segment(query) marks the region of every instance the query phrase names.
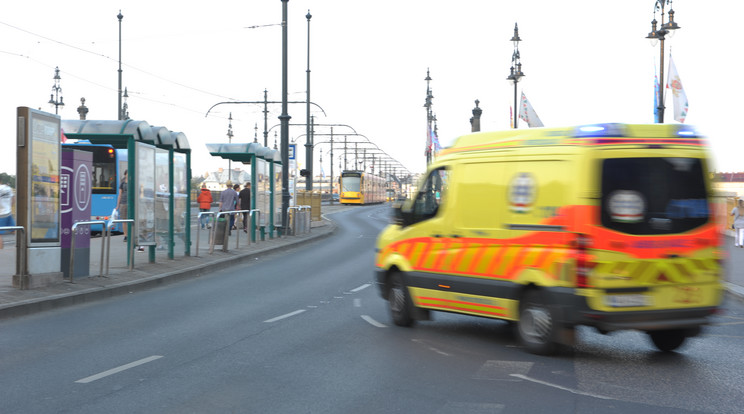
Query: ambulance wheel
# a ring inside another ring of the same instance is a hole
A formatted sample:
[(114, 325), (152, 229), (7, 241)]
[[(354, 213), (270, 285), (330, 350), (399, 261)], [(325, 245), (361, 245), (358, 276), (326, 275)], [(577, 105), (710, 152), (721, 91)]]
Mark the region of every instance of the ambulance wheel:
[(671, 330), (649, 331), (648, 334), (654, 344), (660, 351), (667, 352), (673, 351), (681, 346), (684, 342), (687, 336), (686, 332), (684, 330), (676, 329)]
[(390, 289), (388, 297), (388, 301), (393, 321), (397, 326), (409, 327), (413, 325), (414, 321), (412, 314), (413, 305), (407, 287), (404, 282), (402, 276), (399, 272), (395, 272), (390, 277)]
[(554, 340), (556, 327), (555, 320), (549, 307), (545, 305), (540, 291), (533, 289), (529, 289), (523, 296), (520, 302), (519, 309), (519, 320), (517, 323), (517, 332), (521, 342), (529, 352), (541, 355), (550, 355), (556, 353), (558, 346)]

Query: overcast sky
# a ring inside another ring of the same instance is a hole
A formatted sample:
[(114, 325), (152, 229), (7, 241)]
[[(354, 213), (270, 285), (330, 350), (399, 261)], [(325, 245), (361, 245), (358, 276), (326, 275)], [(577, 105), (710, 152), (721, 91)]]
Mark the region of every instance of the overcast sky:
[[(429, 68), (440, 139), (445, 146), (458, 136), (468, 133), (475, 99), (483, 110), (482, 130), (508, 129), (514, 88), (506, 79), (511, 64), (513, 27), (518, 21), (521, 39), (520, 50), (525, 77), (519, 84), (546, 127), (603, 122), (653, 123), (653, 81), (660, 50), (646, 39), (653, 18), (654, 0), (602, 1), (525, 0), (510, 2), (487, 0), (432, 1), (421, 0), (289, 0), (289, 101), (305, 101), (307, 53), (307, 11), (311, 12), (311, 99), (326, 112), (312, 108), (318, 124), (347, 124), (415, 173), (424, 170), (426, 74)], [(76, 119), (81, 96), (85, 98), (89, 119), (117, 119), (118, 13), (123, 13), (122, 30), (123, 85), (128, 88), (130, 117), (186, 134), (193, 149), (193, 175), (227, 166), (227, 162), (208, 155), (205, 144), (227, 142), (228, 115), (232, 111), (234, 142), (252, 142), (258, 124), (258, 139), (263, 142), (263, 105), (220, 105), (204, 116), (215, 103), (226, 101), (261, 101), (266, 88), (269, 100), (281, 101), (282, 2), (278, 0), (220, 0), (204, 3), (129, 0), (125, 2), (40, 0), (29, 2), (3, 2), (0, 6), (0, 132), (0, 171), (15, 174), (16, 106), (27, 106), (55, 113), (49, 102), (55, 67), (59, 66), (64, 107), (60, 109), (61, 119)], [(744, 88), (738, 75), (742, 72), (740, 45), (743, 34), (734, 21), (743, 15), (744, 3), (732, 0), (709, 2), (678, 0), (673, 5), (680, 29), (665, 45), (668, 54), (670, 47), (690, 105), (686, 123), (697, 126), (710, 139), (718, 171), (743, 171), (744, 141), (739, 119)], [(305, 105), (289, 105), (290, 123), (305, 124)], [(269, 127), (279, 124), (281, 105), (270, 105)], [(290, 128), (290, 139), (305, 143), (305, 126)], [(328, 145), (320, 144), (325, 172), (329, 173)], [(667, 98), (666, 122), (673, 123), (671, 98)], [(279, 135), (278, 125), (269, 135), (270, 147)], [(334, 134), (353, 133), (348, 127), (334, 127)], [(315, 133), (330, 134), (330, 127), (318, 126)], [(299, 145), (300, 168), (305, 158)], [(317, 136), (316, 143), (329, 137)]]

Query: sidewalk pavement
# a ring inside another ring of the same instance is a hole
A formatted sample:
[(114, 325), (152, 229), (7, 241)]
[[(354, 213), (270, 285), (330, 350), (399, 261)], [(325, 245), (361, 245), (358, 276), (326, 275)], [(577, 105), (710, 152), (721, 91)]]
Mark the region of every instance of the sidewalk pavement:
[[(12, 287), (12, 275), (15, 269), (15, 237), (4, 234), (5, 248), (0, 251), (0, 319), (9, 318), (70, 305), (89, 302), (100, 299), (147, 289), (180, 280), (202, 276), (240, 263), (258, 259), (262, 255), (291, 248), (300, 244), (327, 237), (335, 232), (336, 226), (326, 215), (353, 207), (338, 205), (322, 205), (323, 220), (311, 222), (311, 232), (303, 234), (270, 238), (266, 236), (264, 241), (259, 240), (249, 244), (247, 234), (240, 230), (233, 230), (229, 240), (227, 252), (223, 252), (221, 245), (216, 245), (213, 254), (209, 253), (209, 230), (200, 228), (192, 219), (192, 237), (191, 256), (184, 256), (185, 248), (182, 240), (175, 240), (174, 259), (169, 259), (165, 250), (156, 250), (155, 263), (148, 262), (149, 254), (147, 247), (144, 252), (134, 252), (134, 269), (130, 272), (127, 264), (127, 246), (122, 235), (112, 235), (108, 277), (100, 277), (100, 264), (101, 246), (105, 238), (91, 237), (90, 248), (90, 277), (76, 277), (73, 283), (66, 281), (46, 287), (24, 290)], [(199, 252), (196, 256), (196, 245), (197, 231), (199, 231)], [(239, 248), (234, 247), (239, 236)]]
[[(5, 235), (5, 249), (0, 250), (0, 319), (8, 318), (129, 293), (167, 284), (174, 281), (202, 276), (244, 262), (257, 259), (262, 255), (291, 248), (296, 245), (332, 235), (337, 227), (326, 215), (353, 207), (337, 205), (331, 206), (323, 205), (323, 220), (314, 222), (309, 233), (293, 236), (274, 237), (248, 244), (246, 234), (239, 230), (233, 232), (228, 244), (229, 252), (221, 252), (221, 246), (216, 246), (213, 253), (209, 255), (208, 230), (199, 230), (197, 225), (192, 226), (192, 241), (191, 256), (184, 256), (184, 244), (177, 239), (173, 259), (168, 259), (166, 251), (156, 251), (155, 263), (148, 263), (148, 252), (135, 253), (134, 271), (129, 271), (126, 261), (126, 245), (123, 241), (123, 236), (112, 236), (111, 243), (110, 263), (108, 277), (97, 276), (100, 271), (100, 248), (103, 238), (91, 238), (90, 259), (90, 277), (75, 278), (75, 283), (65, 282), (42, 288), (23, 290), (12, 287), (12, 273), (15, 268), (15, 239)], [(725, 286), (730, 297), (744, 302), (744, 248), (734, 248), (732, 237), (726, 236), (723, 241), (727, 251)], [(198, 257), (196, 253), (196, 231), (201, 231)], [(239, 248), (235, 248), (235, 235), (240, 235)]]

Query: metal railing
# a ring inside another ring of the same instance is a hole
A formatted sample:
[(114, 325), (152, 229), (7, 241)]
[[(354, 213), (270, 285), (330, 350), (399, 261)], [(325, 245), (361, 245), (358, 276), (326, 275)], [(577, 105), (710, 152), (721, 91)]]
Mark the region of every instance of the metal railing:
[[(92, 220), (90, 221), (82, 221), (74, 223), (71, 228), (70, 258), (69, 279), (70, 283), (74, 283), (74, 269), (75, 247), (77, 228), (81, 226), (87, 226), (95, 224), (101, 224), (103, 229), (107, 229), (105, 220)], [(100, 264), (100, 277), (104, 277), (103, 272), (104, 258), (104, 254), (106, 250), (106, 238), (108, 234), (108, 230), (103, 230), (102, 235), (101, 257)]]
[[(109, 272), (110, 254), (110, 249), (111, 229), (115, 224), (120, 223), (128, 223), (128, 230), (127, 234), (131, 237), (132, 231), (132, 226), (134, 222), (134, 219), (115, 219), (117, 220), (112, 220), (107, 224), (106, 239), (106, 248), (107, 252), (106, 257), (106, 266), (105, 277), (108, 277)], [(133, 256), (135, 248), (135, 244), (132, 239), (131, 246), (132, 244), (132, 249), (129, 256), (129, 262), (128, 267), (131, 272), (134, 267), (134, 260)]]
[[(202, 232), (198, 231), (201, 226), (201, 220), (202, 216), (210, 216), (215, 226), (216, 225), (215, 212), (209, 211), (199, 212), (197, 217), (198, 217), (199, 228), (197, 229), (196, 248), (195, 257), (199, 257), (200, 233)], [(209, 217), (207, 220), (207, 224), (209, 228), (209, 233), (208, 240), (212, 240), (212, 233), (214, 226), (209, 226)]]
[[(19, 261), (18, 265), (19, 273), (19, 278), (22, 282), (25, 275), (26, 263), (26, 241), (25, 228), (22, 226), (4, 226), (0, 227), (0, 231), (16, 231), (20, 232), (20, 237), (16, 235), (16, 247), (20, 249)], [(21, 286), (21, 290), (25, 288), (24, 286)]]

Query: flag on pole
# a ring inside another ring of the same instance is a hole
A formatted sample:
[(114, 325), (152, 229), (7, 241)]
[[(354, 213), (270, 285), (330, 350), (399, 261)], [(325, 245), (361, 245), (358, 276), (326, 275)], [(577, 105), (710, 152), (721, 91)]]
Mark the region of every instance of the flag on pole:
[(441, 146), (437, 135), (435, 131), (430, 129), (431, 133), (430, 134), (430, 138), (432, 145), (432, 150), (434, 154), (438, 153), (441, 149)]
[(674, 108), (674, 119), (683, 124), (687, 115), (689, 104), (678, 73), (675, 65), (670, 54), (669, 61), (669, 69), (668, 73), (669, 75), (666, 87), (672, 89)]
[(427, 134), (426, 145), (425, 154), (427, 157), (431, 154), (432, 144), (432, 133), (431, 124), (429, 121), (427, 124)]
[(533, 108), (525, 96), (524, 92), (522, 92), (521, 97), (521, 101), (518, 118), (523, 120), (527, 123), (529, 127), (542, 127), (544, 126)]
[(513, 109), (510, 105), (510, 112), (509, 116), (510, 120), (510, 128), (514, 128), (513, 110)]
[(658, 109), (659, 109), (658, 99), (660, 87), (658, 77), (656, 74), (657, 70), (656, 69), (656, 65), (654, 65), (654, 106), (653, 105), (654, 121), (655, 123), (659, 123), (659, 113)]

